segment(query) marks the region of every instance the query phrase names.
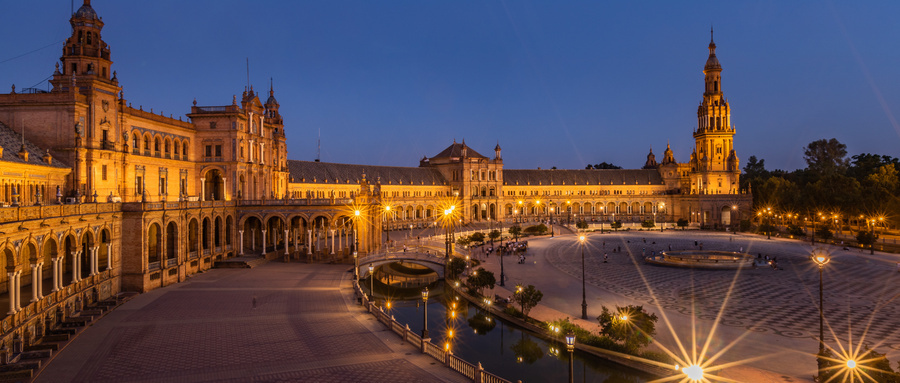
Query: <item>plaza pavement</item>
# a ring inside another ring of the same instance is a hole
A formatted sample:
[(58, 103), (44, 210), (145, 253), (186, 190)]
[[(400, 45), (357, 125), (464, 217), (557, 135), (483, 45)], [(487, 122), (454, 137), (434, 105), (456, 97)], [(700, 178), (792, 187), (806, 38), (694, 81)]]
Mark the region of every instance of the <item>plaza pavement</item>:
[(350, 283), (352, 276), (346, 265), (315, 265), (296, 263), (270, 263), (251, 269), (215, 269), (195, 276), (183, 283), (142, 294), (127, 302), (81, 334), (56, 356), (37, 378), (36, 382), (276, 382), (421, 382), (425, 381), (464, 382), (468, 380), (426, 356), (378, 323), (355, 302)]
[[(806, 242), (748, 235), (686, 231), (589, 234), (585, 251), (588, 322), (595, 323), (602, 306), (637, 304), (658, 315), (657, 338), (662, 345), (681, 354), (666, 320), (690, 353), (692, 328), (696, 329), (698, 348), (712, 335), (709, 356), (725, 350), (715, 364), (739, 361), (741, 365), (720, 374), (740, 381), (809, 382), (816, 371), (815, 353), (818, 347), (818, 273), (808, 257), (813, 245)], [(856, 250), (846, 251), (834, 246), (820, 245), (833, 256), (824, 273), (826, 330), (825, 341), (836, 348), (835, 337), (845, 348), (850, 339), (856, 348), (865, 333), (865, 343), (888, 355), (894, 366), (900, 358), (900, 277), (896, 264), (900, 259), (896, 254), (877, 253), (873, 256)], [(581, 318), (581, 254), (574, 234), (529, 239), (527, 263), (518, 265), (516, 257), (505, 257), (506, 289), (492, 292), (506, 297), (517, 284), (533, 284), (544, 293), (542, 304), (531, 313), (540, 319)], [(738, 250), (777, 257), (781, 271), (769, 268), (745, 269), (740, 272), (719, 270), (695, 270), (647, 265), (640, 261), (641, 254), (668, 250), (695, 249), (694, 241), (702, 242), (704, 250)], [(500, 276), (499, 256), (490, 256), (482, 266)], [(609, 263), (603, 263), (604, 252), (609, 256)], [(722, 306), (722, 317), (713, 329)], [(619, 245), (623, 252), (612, 252)]]

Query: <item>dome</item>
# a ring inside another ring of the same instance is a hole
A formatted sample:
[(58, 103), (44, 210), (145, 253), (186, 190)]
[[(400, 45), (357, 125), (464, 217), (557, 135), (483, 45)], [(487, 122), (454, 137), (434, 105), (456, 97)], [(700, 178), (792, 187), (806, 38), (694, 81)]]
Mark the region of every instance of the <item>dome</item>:
[(272, 95), (271, 93), (266, 102), (266, 105), (276, 105), (278, 104), (273, 94)]
[(84, 4), (75, 12), (74, 17), (80, 18), (93, 19), (98, 19), (96, 11), (92, 8), (90, 4), (90, 0), (85, 0)]

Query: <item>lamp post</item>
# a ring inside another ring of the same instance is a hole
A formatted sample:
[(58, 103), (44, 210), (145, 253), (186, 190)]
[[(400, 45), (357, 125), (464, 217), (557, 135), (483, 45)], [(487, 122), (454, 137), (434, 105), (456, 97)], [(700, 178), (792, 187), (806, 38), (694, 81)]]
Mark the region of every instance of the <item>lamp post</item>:
[(584, 255), (585, 239), (586, 239), (585, 235), (580, 235), (579, 239), (581, 247), (582, 272), (582, 291), (583, 295), (582, 308), (582, 319), (588, 319), (587, 314), (586, 292), (585, 287), (585, 259)]
[(354, 211), (354, 218), (353, 220), (354, 230), (353, 234), (354, 238), (354, 252), (358, 252), (359, 245), (358, 236), (358, 225), (357, 223), (361, 216), (361, 211), (357, 209), (357, 210)]
[(370, 286), (370, 300), (374, 299), (374, 265), (369, 264), (369, 268)]
[(498, 253), (497, 253), (500, 259), (501, 272), (500, 276), (500, 280), (498, 284), (500, 286), (505, 286), (505, 275), (503, 257), (504, 259), (504, 251), (499, 249)]
[(818, 265), (819, 275), (819, 346), (819, 351), (817, 359), (818, 369), (818, 373), (821, 378), (824, 368), (824, 361), (823, 357), (825, 349), (824, 342), (824, 323), (823, 278), (823, 268), (830, 260), (828, 254), (820, 250), (816, 250), (811, 255), (811, 259)]
[(359, 269), (358, 255), (357, 251), (354, 251), (353, 254), (355, 267), (354, 268), (354, 272), (355, 278), (357, 285), (359, 282), (359, 272), (358, 267)]
[(566, 203), (567, 205), (566, 210), (567, 208), (567, 225), (571, 225), (572, 221), (571, 202), (572, 201), (567, 201)]
[(565, 337), (566, 344), (569, 355), (569, 382), (574, 383), (574, 356), (575, 336), (574, 332), (570, 330)]
[(767, 225), (767, 231), (766, 229), (767, 235), (767, 239), (771, 239), (770, 233), (771, 229), (771, 216), (772, 212), (770, 207), (768, 208), (767, 209), (766, 219)]
[(422, 295), (424, 311), (422, 338), (424, 340), (429, 339), (428, 335), (427, 322), (427, 303), (428, 299), (429, 291), (426, 286), (426, 288), (422, 290)]
[(391, 207), (390, 205), (386, 205), (385, 208), (386, 215), (387, 215), (385, 222), (386, 231), (385, 229), (386, 235), (386, 240), (389, 245), (390, 243), (390, 236), (389, 238), (390, 230), (390, 220), (388, 219), (387, 218), (392, 218)]
[(664, 232), (665, 219), (665, 215), (664, 211), (665, 207), (665, 203), (664, 202), (660, 202), (657, 212), (659, 217), (659, 213), (662, 213), (663, 218), (661, 223), (660, 226), (660, 232)]
[(553, 220), (553, 215), (554, 209), (552, 206), (552, 200), (548, 200), (548, 219), (550, 227), (551, 235), (551, 237), (554, 237)]

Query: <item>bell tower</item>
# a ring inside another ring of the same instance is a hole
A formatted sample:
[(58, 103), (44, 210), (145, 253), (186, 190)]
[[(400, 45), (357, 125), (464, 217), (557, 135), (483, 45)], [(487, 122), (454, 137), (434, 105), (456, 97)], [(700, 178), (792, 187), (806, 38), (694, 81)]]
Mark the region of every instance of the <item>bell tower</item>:
[(110, 51), (108, 45), (101, 39), (101, 31), (104, 25), (102, 20), (91, 6), (90, 0), (84, 0), (84, 4), (71, 16), (70, 23), (72, 30), (72, 35), (66, 40), (60, 60), (62, 68), (57, 68), (52, 82), (56, 91), (71, 85), (73, 81), (84, 79), (99, 79), (109, 81), (116, 81), (111, 68)]
[(733, 147), (734, 128), (731, 124), (730, 106), (722, 91), (721, 74), (722, 68), (716, 56), (716, 45), (713, 40), (711, 28), (711, 40), (709, 46), (709, 56), (703, 71), (705, 78), (705, 90), (697, 112), (697, 128), (694, 132), (695, 148), (691, 156), (691, 193), (704, 194), (738, 194), (739, 161)]

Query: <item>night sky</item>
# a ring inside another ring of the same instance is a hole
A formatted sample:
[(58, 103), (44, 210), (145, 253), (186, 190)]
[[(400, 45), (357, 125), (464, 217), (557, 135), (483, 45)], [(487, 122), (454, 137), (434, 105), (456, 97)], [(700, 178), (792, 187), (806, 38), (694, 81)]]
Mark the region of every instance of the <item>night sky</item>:
[[(732, 120), (737, 129), (735, 144), (742, 168), (751, 154), (766, 160), (767, 168), (791, 170), (805, 167), (802, 148), (814, 140), (833, 137), (846, 144), (851, 155), (866, 152), (900, 157), (900, 21), (900, 2), (894, 1), (696, 1), (369, 1), (94, 1), (93, 7), (104, 20), (103, 39), (111, 46), (112, 58), (128, 102), (183, 117), (196, 97), (199, 105), (226, 105), (247, 86), (247, 57), (251, 84), (266, 97), (271, 76), (285, 122), (290, 159), (311, 160), (316, 157), (316, 139), (321, 131), (321, 161), (417, 167), (420, 157), (436, 155), (456, 138), (488, 157), (499, 140), (506, 168), (578, 168), (605, 161), (629, 168), (641, 167), (651, 146), (659, 159), (669, 141), (679, 162), (686, 162), (690, 155), (712, 23), (722, 69), (723, 90), (732, 107)], [(70, 1), (4, 1), (3, 48), (0, 57), (0, 89), (44, 88), (69, 34)]]

